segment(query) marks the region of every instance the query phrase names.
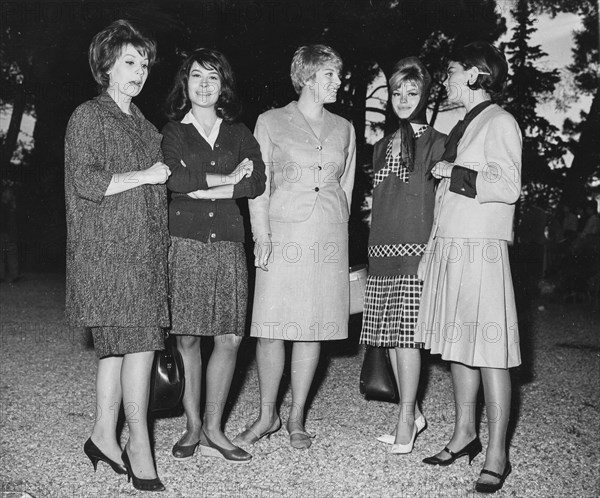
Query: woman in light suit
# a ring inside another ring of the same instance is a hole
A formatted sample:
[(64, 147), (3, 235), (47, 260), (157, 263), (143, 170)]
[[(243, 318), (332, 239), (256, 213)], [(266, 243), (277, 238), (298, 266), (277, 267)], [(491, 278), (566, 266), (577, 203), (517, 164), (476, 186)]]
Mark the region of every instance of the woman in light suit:
[(449, 63), (446, 84), (449, 99), (462, 104), (467, 110), (466, 117), (450, 132), (442, 160), (431, 169), (433, 176), (441, 180), (437, 192), (434, 224), (426, 252), (419, 265), (418, 273), (424, 284), (415, 338), (451, 364), (456, 414), (453, 437), (443, 451), (423, 461), (431, 465), (448, 466), (461, 456), (468, 456), (470, 461), (481, 451), (482, 446), (477, 434), (475, 409), (480, 382), (483, 383), (489, 432), (489, 439), (484, 466), (476, 486), (477, 492), (494, 492), (500, 489), (511, 470), (506, 451), (506, 439), (511, 403), (511, 383), (508, 369), (521, 364), (516, 308), (508, 255), (508, 244), (512, 239), (512, 228), (515, 206), (520, 194), (522, 141), (519, 126), (511, 115), (492, 102), (492, 96), (502, 89), (507, 76), (508, 66), (503, 54), (487, 42), (474, 42), (455, 52)]
[(251, 336), (258, 338), (256, 353), (260, 388), (260, 413), (258, 418), (236, 438), (236, 442), (250, 444), (279, 430), (282, 424), (277, 412), (276, 401), (285, 361), (284, 340), (293, 341), (291, 373), (292, 403), (287, 423), (291, 447), (302, 449), (310, 447), (312, 436), (304, 428), (305, 405), (319, 359), (321, 341), (347, 339), (349, 306), (348, 253), (348, 223), (355, 168), (355, 133), (352, 125), (346, 120), (327, 111), (323, 105), (335, 102), (340, 85), (341, 59), (332, 48), (322, 45), (301, 46), (295, 53), (291, 67), (291, 78), (299, 99), (282, 108), (269, 111), (259, 116), (255, 130), (267, 171), (267, 188), (262, 195), (249, 201), (257, 270)]

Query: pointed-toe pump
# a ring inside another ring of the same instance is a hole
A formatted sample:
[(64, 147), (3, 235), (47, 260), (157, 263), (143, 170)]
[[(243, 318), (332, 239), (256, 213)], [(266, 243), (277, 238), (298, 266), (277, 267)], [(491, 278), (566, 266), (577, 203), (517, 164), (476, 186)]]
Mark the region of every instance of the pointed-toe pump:
[(410, 442), (405, 444), (397, 443), (392, 444), (390, 451), (391, 454), (407, 454), (412, 452), (414, 445), (418, 432), (416, 424), (413, 427), (413, 432)]
[[(425, 430), (427, 426), (427, 421), (422, 413), (415, 421), (415, 425), (417, 430), (417, 434), (418, 434)], [(390, 445), (394, 444), (395, 440), (395, 434), (384, 434), (376, 438), (379, 441), (385, 444), (389, 444)]]
[(131, 480), (135, 489), (142, 491), (164, 491), (165, 487), (162, 483), (158, 477), (153, 479), (142, 479), (137, 477), (134, 473), (126, 449), (124, 449), (122, 455), (122, 459), (124, 463), (127, 470), (128, 482)]
[(127, 471), (124, 465), (118, 463), (107, 457), (95, 444), (90, 438), (84, 443), (84, 452), (90, 460), (96, 472), (98, 461), (102, 461), (106, 463), (118, 474), (127, 474)]
[(456, 452), (451, 451), (448, 447), (443, 448), (450, 456), (449, 460), (440, 458), (436, 455), (431, 457), (425, 458), (422, 462), (432, 465), (447, 466), (452, 464), (459, 458), (463, 456), (469, 456), (469, 466), (472, 461), (482, 450), (482, 446), (478, 437), (476, 437), (462, 449)]

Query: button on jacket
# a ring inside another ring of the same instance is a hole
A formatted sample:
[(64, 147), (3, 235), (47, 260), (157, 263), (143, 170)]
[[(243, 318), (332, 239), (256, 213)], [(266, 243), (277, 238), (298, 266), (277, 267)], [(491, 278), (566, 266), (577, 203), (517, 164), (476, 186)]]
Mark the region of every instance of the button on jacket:
[[(226, 241), (241, 242), (245, 241), (243, 221), (237, 199), (254, 197), (261, 194), (265, 188), (265, 168), (258, 143), (246, 126), (240, 123), (221, 123), (219, 133), (213, 149), (199, 133), (192, 124), (170, 122), (163, 129), (163, 141), (162, 146), (166, 163), (172, 172), (166, 186), (173, 193), (169, 209), (169, 231), (172, 236), (187, 238), (208, 242)], [(198, 190), (207, 190), (206, 173), (227, 175), (232, 172), (245, 157), (254, 162), (254, 171), (250, 177), (242, 179), (233, 189), (233, 199), (193, 199), (186, 194)]]
[(257, 120), (255, 134), (263, 150), (263, 157), (267, 159), (267, 188), (261, 196), (252, 200), (250, 213), (253, 233), (255, 237), (271, 232), (270, 221), (285, 222), (302, 222), (310, 217), (318, 199), (322, 208), (322, 221), (328, 223), (348, 222), (355, 174), (355, 132), (350, 122), (325, 110), (321, 135), (317, 138), (299, 110), (295, 101), (282, 108), (265, 112)]

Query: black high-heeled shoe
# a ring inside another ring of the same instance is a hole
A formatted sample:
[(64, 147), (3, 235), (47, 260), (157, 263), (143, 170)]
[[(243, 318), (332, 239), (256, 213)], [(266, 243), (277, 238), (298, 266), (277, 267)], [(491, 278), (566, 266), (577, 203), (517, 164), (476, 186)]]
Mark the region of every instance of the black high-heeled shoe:
[(423, 463), (432, 465), (447, 466), (452, 464), (460, 457), (468, 455), (469, 459), (469, 466), (472, 461), (482, 450), (482, 446), (478, 437), (477, 437), (456, 453), (445, 447), (443, 451), (444, 451), (451, 455), (449, 459), (443, 459), (437, 456), (437, 455), (423, 459)]
[(109, 458), (97, 447), (90, 437), (84, 444), (84, 452), (90, 460), (94, 468), (94, 471), (97, 471), (97, 465), (98, 461), (102, 461), (106, 463), (118, 474), (127, 474), (127, 471), (125, 467)]
[(231, 450), (228, 450), (216, 444), (208, 438), (203, 427), (200, 442), (200, 451), (202, 456), (221, 458), (229, 463), (236, 464), (245, 464), (249, 463), (253, 456), (238, 446)]
[(500, 480), (496, 483), (487, 483), (477, 482), (475, 486), (475, 491), (482, 493), (494, 493), (502, 488), (505, 481), (512, 469), (510, 462), (507, 461), (503, 474), (501, 475), (495, 472), (485, 469), (480, 472), (481, 475), (488, 474)]
[(126, 449), (124, 449), (122, 455), (122, 459), (127, 470), (128, 482), (132, 480), (134, 488), (143, 491), (164, 491), (165, 487), (162, 483), (158, 477), (153, 479), (145, 479), (137, 478), (133, 472), (129, 458)]

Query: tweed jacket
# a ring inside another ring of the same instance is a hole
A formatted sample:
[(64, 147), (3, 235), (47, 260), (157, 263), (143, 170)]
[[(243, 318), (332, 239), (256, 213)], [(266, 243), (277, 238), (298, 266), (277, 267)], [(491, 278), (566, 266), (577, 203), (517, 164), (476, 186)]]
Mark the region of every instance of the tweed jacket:
[(268, 111), (258, 117), (254, 134), (260, 146), (267, 173), (267, 187), (263, 194), (249, 201), (252, 230), (255, 238), (261, 235), (271, 233), (270, 221), (291, 223), (305, 221), (310, 217), (318, 199), (323, 209), (322, 221), (326, 223), (343, 223), (348, 221), (351, 204), (351, 197), (354, 180), (356, 156), (355, 132), (350, 122), (324, 109), (324, 122), (320, 136), (316, 136), (298, 108), (296, 102), (292, 102), (285, 107)]
[(475, 187), (476, 191), (475, 197), (470, 197), (451, 187), (451, 179), (443, 179), (436, 194), (436, 212), (432, 236), (453, 238), (487, 238), (511, 241), (513, 237), (513, 220), (516, 202), (520, 196), (521, 184), (522, 136), (519, 127), (513, 116), (494, 103), (482, 111), (468, 126), (458, 145), (457, 154), (454, 164), (477, 172)]
[[(239, 204), (243, 198), (252, 198), (263, 193), (265, 188), (265, 168), (258, 143), (246, 126), (241, 123), (229, 124), (223, 121), (213, 150), (192, 124), (170, 122), (163, 129), (164, 136), (162, 145), (165, 161), (172, 173), (166, 185), (172, 194), (169, 210), (169, 229), (171, 235), (208, 242), (226, 241), (245, 242), (244, 225)], [(252, 160), (255, 165), (251, 176), (243, 179), (233, 187), (233, 199), (193, 199), (186, 193), (207, 189), (206, 173), (228, 174), (232, 172), (245, 157)]]
[(161, 136), (152, 124), (147, 121), (136, 106), (131, 105), (132, 115), (124, 114), (108, 94), (103, 94), (79, 106), (72, 115), (67, 128), (65, 142), (65, 187), (67, 230), (67, 275), (66, 318), (68, 323), (75, 326), (108, 326), (165, 327), (169, 325), (168, 305), (167, 258), (169, 239), (167, 223), (167, 198), (165, 185), (142, 185), (117, 195), (104, 196), (114, 174), (146, 169), (163, 158), (160, 146)]

